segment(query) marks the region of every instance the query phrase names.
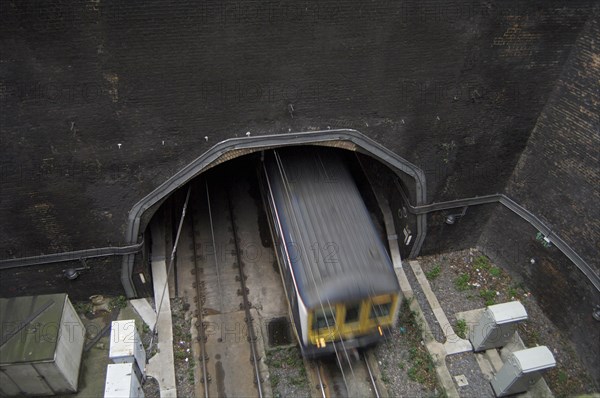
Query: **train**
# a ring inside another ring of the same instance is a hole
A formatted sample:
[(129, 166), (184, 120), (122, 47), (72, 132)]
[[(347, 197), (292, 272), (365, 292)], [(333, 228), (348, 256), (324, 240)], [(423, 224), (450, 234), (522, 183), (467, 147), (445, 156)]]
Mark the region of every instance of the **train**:
[(398, 320), (400, 288), (392, 263), (344, 157), (333, 149), (315, 147), (284, 147), (263, 153), (259, 173), (261, 191), (288, 304), (293, 333), (298, 341), (304, 357), (315, 358), (333, 354), (345, 350), (368, 347), (377, 343)]

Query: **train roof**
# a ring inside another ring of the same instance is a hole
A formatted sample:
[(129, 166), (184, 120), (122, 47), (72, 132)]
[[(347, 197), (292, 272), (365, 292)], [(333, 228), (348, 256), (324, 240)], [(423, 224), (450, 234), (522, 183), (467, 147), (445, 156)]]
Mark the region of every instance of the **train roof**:
[(397, 292), (399, 285), (389, 256), (376, 232), (371, 218), (352, 176), (340, 154), (331, 149), (316, 148), (294, 148), (276, 150), (266, 161), (269, 179), (299, 292), (306, 306), (311, 308), (321, 303), (330, 303), (363, 299), (368, 296)]

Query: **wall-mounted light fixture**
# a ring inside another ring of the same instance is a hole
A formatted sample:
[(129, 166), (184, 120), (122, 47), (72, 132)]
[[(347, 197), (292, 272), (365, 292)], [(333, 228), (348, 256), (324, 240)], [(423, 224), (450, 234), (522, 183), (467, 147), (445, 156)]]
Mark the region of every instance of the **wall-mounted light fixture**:
[(66, 278), (70, 280), (74, 280), (78, 278), (80, 275), (82, 271), (89, 270), (90, 268), (87, 264), (85, 260), (86, 259), (80, 259), (80, 261), (82, 265), (82, 267), (75, 268), (73, 267), (63, 270), (63, 274)]
[(462, 211), (461, 213), (449, 214), (447, 215), (445, 220), (446, 224), (451, 225), (455, 223), (458, 219), (465, 215), (468, 208), (468, 206), (465, 206)]
[(600, 305), (596, 305), (594, 309), (592, 314), (593, 318), (597, 321), (600, 321)]

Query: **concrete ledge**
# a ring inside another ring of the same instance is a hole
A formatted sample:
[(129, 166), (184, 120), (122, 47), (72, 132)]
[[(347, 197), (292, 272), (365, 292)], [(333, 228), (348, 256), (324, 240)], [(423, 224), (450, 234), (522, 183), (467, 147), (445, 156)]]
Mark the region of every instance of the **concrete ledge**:
[(453, 329), (442, 308), (418, 262), (416, 261), (410, 261), (409, 263), (418, 281), (435, 316), (446, 338), (444, 345), (447, 355), (465, 352), (472, 351), (472, 345), (469, 340), (463, 339), (457, 336)]
[(129, 301), (135, 310), (147, 326), (153, 331), (156, 323), (156, 314), (154, 310), (146, 298), (142, 299), (134, 299)]
[[(161, 398), (166, 398), (177, 397), (174, 363), (172, 322), (171, 314), (170, 299), (168, 286), (167, 265), (162, 256), (160, 260), (153, 259), (151, 264), (152, 268), (154, 292), (154, 299), (158, 310), (156, 317), (157, 346), (158, 350), (157, 354), (150, 358), (147, 368), (147, 374), (157, 380), (159, 384)], [(165, 252), (164, 239), (157, 238), (164, 236), (163, 228), (154, 224), (153, 223), (152, 228), (153, 239), (153, 253), (160, 254)]]

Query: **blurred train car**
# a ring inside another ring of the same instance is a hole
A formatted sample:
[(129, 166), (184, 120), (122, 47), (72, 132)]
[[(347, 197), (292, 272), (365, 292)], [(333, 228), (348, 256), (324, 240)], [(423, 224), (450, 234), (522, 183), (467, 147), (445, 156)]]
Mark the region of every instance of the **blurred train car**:
[(369, 346), (377, 342), (397, 320), (400, 287), (389, 256), (378, 234), (355, 182), (343, 158), (337, 152), (323, 148), (281, 148), (265, 153), (260, 172), (261, 188), (281, 273), (288, 300), (294, 330), (304, 356), (312, 358), (333, 353), (338, 350)]

